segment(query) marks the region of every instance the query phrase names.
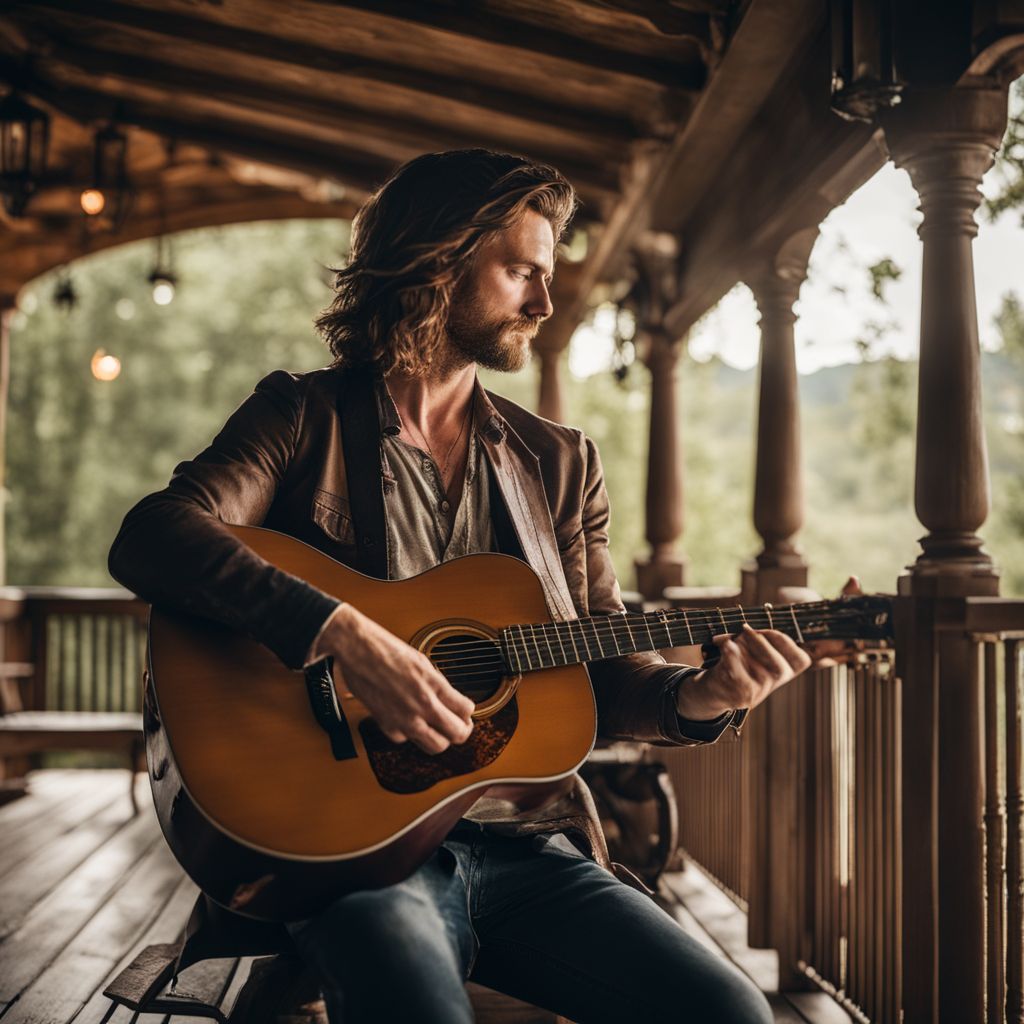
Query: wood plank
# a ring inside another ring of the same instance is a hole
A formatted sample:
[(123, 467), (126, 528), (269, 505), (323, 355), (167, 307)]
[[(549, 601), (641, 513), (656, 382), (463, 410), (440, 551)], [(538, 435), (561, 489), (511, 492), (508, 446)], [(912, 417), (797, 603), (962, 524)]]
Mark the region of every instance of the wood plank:
[(747, 944), (747, 915), (730, 899), (697, 869), (691, 866), (682, 872), (670, 872), (663, 876), (664, 884), (670, 889), (736, 965), (747, 974), (762, 991), (770, 992), (778, 990), (778, 955), (772, 950), (751, 949)]
[(51, 837), (45, 845), (25, 851), (23, 860), (0, 879), (0, 904), (5, 910), (0, 924), (0, 938), (16, 929), (30, 909), (65, 877), (130, 821), (133, 817), (126, 795), (111, 802), (104, 792), (86, 821), (70, 830)]
[(133, 866), (156, 842), (163, 842), (154, 812), (148, 809), (129, 822), (107, 843), (96, 851), (66, 877), (26, 914), (20, 925), (0, 942), (0, 1003), (13, 1001), (56, 957), (124, 881)]
[(116, 787), (111, 785), (115, 776), (126, 782), (121, 772), (107, 772), (108, 778), (98, 778), (98, 773), (88, 773), (94, 777), (84, 780), (83, 786), (74, 786), (69, 797), (48, 808), (34, 818), (20, 823), (9, 831), (0, 832), (0, 876), (17, 867), (25, 860), (50, 845), (59, 837), (73, 830), (92, 815), (99, 813), (103, 808), (124, 800), (124, 810), (130, 810), (126, 784)]
[[(103, 989), (134, 960), (137, 955), (147, 946), (176, 941), (182, 932), (198, 894), (198, 888), (184, 874), (163, 907), (154, 907), (155, 917), (129, 947), (120, 960), (97, 985), (82, 1009), (74, 1018), (74, 1024), (99, 1024), (110, 1007), (110, 1001), (103, 993)], [(108, 1024), (129, 1024), (133, 1015), (126, 1007), (120, 1007), (111, 1018)], [(163, 1015), (141, 1015), (135, 1024), (152, 1024), (163, 1019)]]
[[(535, 63), (538, 56), (681, 89), (701, 89), (706, 79), (706, 69), (695, 45), (692, 55), (676, 55), (675, 60), (594, 44), (577, 35), (559, 31), (551, 25), (541, 27), (492, 13), (423, 3), (413, 0), (320, 0), (334, 7), (339, 7), (418, 27), (430, 37), (453, 34), (473, 43), (475, 48), (494, 51), (495, 60), (520, 61), (524, 52)], [(709, 24), (704, 19), (705, 36), (698, 42), (711, 46)]]
[[(200, 66), (239, 66), (249, 60), (256, 74), (262, 70), (255, 61), (331, 76), (330, 88), (337, 76), (366, 83), (385, 93), (393, 89), (420, 95), (425, 103), (439, 99), (505, 115), (523, 117), (524, 97), (515, 87), (495, 83), (492, 76), (475, 80), (454, 74), (435, 58), (430, 68), (417, 68), (409, 63), (363, 53), (350, 54), (325, 46), (321, 40), (343, 41), (344, 34), (318, 34), (284, 40), (278, 35), (253, 29), (251, 20), (244, 24), (222, 23), (166, 11), (155, 12), (108, 0), (93, 0), (85, 9), (75, 0), (35, 0), (31, 3), (8, 4), (8, 15), (23, 28), (36, 29), (46, 39), (58, 23), (63, 32), (70, 32), (75, 45), (90, 42), (100, 48), (129, 53), (170, 52), (185, 62), (193, 51), (203, 58)], [(604, 130), (606, 117), (620, 122), (616, 130), (624, 130), (623, 122), (646, 119), (649, 109), (639, 109), (635, 117), (607, 112), (593, 98), (579, 103), (554, 89), (549, 97), (528, 106), (530, 117), (572, 131)], [(182, 41), (187, 39), (190, 50), (183, 52)], [(232, 12), (209, 12), (226, 17)], [(630, 104), (619, 102), (619, 110)]]
[(849, 1024), (853, 1017), (824, 992), (789, 992), (784, 994), (785, 999), (799, 1016), (800, 1020), (813, 1024)]
[(58, 957), (22, 994), (3, 1016), (3, 1024), (53, 1024), (72, 1020), (84, 1007), (127, 950), (147, 928), (156, 913), (180, 884), (181, 871), (166, 845), (158, 842), (135, 866), (115, 894), (64, 949)]
[[(41, 820), (45, 820), (76, 800), (91, 784), (89, 777), (92, 773), (73, 771), (45, 772), (32, 772), (28, 779), (28, 790), (25, 796), (9, 804), (0, 806), (0, 861), (3, 857), (3, 851), (10, 843), (10, 837), (25, 827), (33, 827)], [(56, 784), (51, 780), (43, 781), (44, 777), (52, 774), (62, 776), (60, 783)]]

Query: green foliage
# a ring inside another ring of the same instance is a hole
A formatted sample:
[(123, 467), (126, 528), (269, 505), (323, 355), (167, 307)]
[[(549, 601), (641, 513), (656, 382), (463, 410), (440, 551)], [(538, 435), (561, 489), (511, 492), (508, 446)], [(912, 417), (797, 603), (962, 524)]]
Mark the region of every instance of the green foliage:
[(884, 289), (888, 283), (898, 281), (902, 276), (902, 269), (889, 257), (881, 259), (867, 268), (870, 281), (871, 292), (877, 300), (881, 302), (885, 300)]
[[(200, 231), (175, 239), (181, 286), (170, 307), (154, 306), (144, 280), (152, 259), (150, 245), (133, 245), (81, 261), (72, 270), (82, 304), (67, 316), (51, 307), (54, 274), (36, 282), (13, 334), (8, 439), (8, 579), (15, 584), (109, 585), (105, 554), (125, 512), (142, 495), (165, 484), (176, 463), (200, 450), (260, 377), (280, 365), (298, 371), (327, 363), (328, 354), (312, 328), (312, 319), (330, 297), (324, 265), (336, 265), (347, 243), (347, 225), (331, 222), (289, 222)], [(918, 553), (916, 539), (922, 531), (911, 506), (916, 367), (878, 354), (878, 344), (891, 326), (883, 322), (865, 332), (865, 363), (820, 371), (800, 379), (806, 489), (806, 523), (801, 538), (816, 589), (831, 594), (855, 571), (870, 589), (893, 591), (897, 575)], [(759, 550), (752, 517), (757, 373), (684, 357), (679, 366), (679, 416), (685, 461), (685, 530), (682, 544), (693, 584), (736, 584), (740, 564)], [(634, 587), (633, 560), (643, 554), (649, 383), (643, 364), (634, 363), (621, 385), (607, 372), (579, 381), (564, 372), (568, 421), (585, 429), (601, 450), (612, 506), (611, 551), (624, 588)], [(999, 316), (1004, 349), (984, 357), (986, 409), (993, 487), (993, 512), (982, 532), (1004, 573), (1003, 594), (1024, 594), (1024, 486), (1021, 481), (1024, 312), (1017, 297), (1008, 297)], [(536, 406), (537, 369), (533, 365), (515, 376), (484, 374), (485, 384), (530, 408)], [(99, 347), (123, 359), (123, 373), (111, 384), (93, 380), (88, 362)], [(113, 310), (126, 297), (134, 304), (134, 316), (124, 321)]]
[(983, 207), (990, 220), (996, 220), (1003, 212), (1020, 210), (1024, 203), (1024, 78), (1017, 80), (1011, 88), (1008, 123), (1001, 147), (997, 155), (995, 167), (999, 183), (996, 193), (985, 198)]

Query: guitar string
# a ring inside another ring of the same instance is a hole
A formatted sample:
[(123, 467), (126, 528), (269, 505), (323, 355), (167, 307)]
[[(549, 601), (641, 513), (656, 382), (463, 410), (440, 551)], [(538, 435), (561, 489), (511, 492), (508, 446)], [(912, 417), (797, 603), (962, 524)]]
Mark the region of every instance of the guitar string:
[[(738, 618), (733, 615), (704, 615), (706, 622), (690, 622), (693, 612), (666, 612), (665, 616), (650, 618), (633, 613), (637, 617), (629, 619), (624, 615), (591, 618), (541, 624), (525, 624), (520, 628), (524, 635), (520, 638), (509, 637), (513, 647), (541, 641), (550, 646), (551, 639), (573, 641), (572, 625), (578, 624), (578, 637), (588, 648), (592, 642), (583, 633), (583, 627), (590, 625), (599, 644), (608, 637), (614, 640), (625, 637), (635, 644), (635, 639), (632, 635), (634, 629), (681, 624), (686, 625), (688, 635), (707, 633), (708, 637), (719, 635), (724, 631), (712, 628), (721, 625), (741, 625), (759, 621), (753, 613)], [(501, 647), (501, 640), (474, 638), (469, 640), (446, 643), (436, 649), (441, 657), (437, 661), (465, 653), (492, 651)], [(775, 616), (765, 611), (764, 620), (774, 626), (796, 629), (798, 636), (801, 631), (798, 624), (791, 621), (798, 606), (780, 606), (771, 610)], [(826, 618), (826, 624), (833, 624), (845, 618), (860, 618), (860, 613), (842, 610)], [(554, 628), (554, 637), (549, 631), (549, 627)], [(608, 624), (604, 630), (599, 629), (602, 624)]]
[[(595, 628), (607, 622), (620, 634), (623, 629), (638, 628), (650, 625), (657, 626), (667, 622), (671, 624), (681, 623), (689, 627), (694, 616), (701, 615), (706, 621), (692, 623), (692, 629), (704, 630), (724, 624), (741, 626), (755, 621), (758, 614), (768, 623), (784, 618), (790, 623), (794, 614), (805, 618), (807, 613), (828, 608), (826, 601), (799, 605), (773, 606), (768, 610), (760, 607), (727, 609), (666, 610), (663, 616), (657, 613), (622, 613), (546, 623), (514, 624), (503, 629), (517, 628), (541, 638), (545, 637), (549, 628), (563, 631), (574, 626), (591, 626)], [(483, 648), (501, 641), (474, 637), (466, 641), (440, 642), (445, 652), (467, 647)], [(863, 614), (855, 609), (838, 608), (825, 616), (826, 624), (846, 618), (860, 618)]]
[[(525, 658), (531, 669), (559, 667), (570, 664), (602, 659), (654, 649), (663, 649), (637, 646), (635, 637), (631, 633), (613, 629), (605, 635), (595, 634), (594, 640), (588, 639), (581, 634), (580, 638), (588, 656), (578, 662), (553, 662), (549, 665), (544, 663), (544, 658), (536, 636), (513, 641), (511, 648), (520, 663)], [(451, 653), (445, 652), (445, 656), (430, 660), (442, 671), (453, 671), (470, 667), (494, 670), (497, 661), (504, 667), (512, 667), (504, 662), (500, 641), (483, 641), (461, 652)], [(603, 649), (608, 639), (612, 639), (618, 648), (617, 640), (628, 636), (628, 643), (634, 649), (609, 653)], [(794, 630), (789, 622), (777, 623), (787, 635), (799, 639), (801, 634), (798, 627)], [(533, 657), (525, 645), (533, 642), (540, 660), (538, 665), (532, 665)], [(551, 651), (549, 638), (542, 633), (540, 637)], [(708, 638), (715, 635), (706, 623), (703, 627), (707, 631)], [(596, 655), (590, 650), (595, 640), (598, 651)], [(687, 644), (673, 644), (665, 646), (690, 646)], [(476, 655), (484, 653), (491, 656), (481, 658)]]

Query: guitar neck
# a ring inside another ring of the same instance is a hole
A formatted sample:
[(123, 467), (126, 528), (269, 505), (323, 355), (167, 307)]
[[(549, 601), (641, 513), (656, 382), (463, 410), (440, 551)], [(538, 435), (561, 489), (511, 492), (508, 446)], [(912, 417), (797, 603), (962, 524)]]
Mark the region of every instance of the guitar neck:
[[(506, 664), (514, 671), (523, 672), (597, 661), (629, 654), (687, 646), (702, 646), (723, 633), (738, 634), (746, 623), (755, 629), (776, 629), (800, 643), (837, 637), (847, 639), (858, 637), (885, 639), (892, 637), (887, 599), (874, 597), (812, 602), (779, 606), (770, 605), (690, 610), (673, 610), (593, 616), (561, 622), (510, 625), (501, 631), (501, 643)], [(859, 605), (865, 600), (872, 601), (873, 614), (867, 618)]]

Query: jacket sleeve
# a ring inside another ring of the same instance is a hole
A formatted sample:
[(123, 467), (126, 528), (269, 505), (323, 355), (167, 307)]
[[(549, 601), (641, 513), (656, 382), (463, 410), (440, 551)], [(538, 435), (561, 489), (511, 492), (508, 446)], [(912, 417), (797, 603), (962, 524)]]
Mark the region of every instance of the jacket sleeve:
[(224, 524), (261, 526), (292, 458), (301, 425), (303, 397), (297, 379), (284, 371), (275, 371), (258, 384), (253, 394), (234, 412), (210, 446), (190, 461), (178, 464), (167, 487), (146, 497), (128, 512), (109, 554), (110, 575), (148, 602), (219, 621), (265, 644), (290, 668), (301, 667), (315, 635), (339, 601), (265, 561), (227, 530)]
[[(702, 742), (683, 733), (684, 722), (676, 712), (676, 691), (682, 680), (700, 670), (695, 667), (667, 663), (659, 653), (647, 652), (591, 663), (589, 670), (598, 708), (598, 733), (602, 738), (637, 740), (662, 745), (688, 745)], [(608, 549), (609, 506), (599, 454), (593, 442), (583, 435), (582, 441), (586, 470), (582, 523), (586, 547), (586, 567), (589, 614), (622, 614), (624, 608)]]

